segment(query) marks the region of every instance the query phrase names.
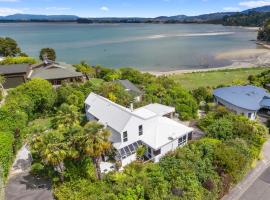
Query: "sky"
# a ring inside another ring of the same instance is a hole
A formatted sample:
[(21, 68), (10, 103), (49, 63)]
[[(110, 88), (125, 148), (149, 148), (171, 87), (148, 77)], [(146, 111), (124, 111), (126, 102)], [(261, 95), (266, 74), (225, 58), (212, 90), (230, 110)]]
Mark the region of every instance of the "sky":
[(34, 14), (45, 14), (49, 15), (62, 14), (70, 14), (82, 17), (146, 17), (169, 16), (184, 14), (189, 16), (217, 12), (241, 11), (246, 9), (268, 5), (270, 5), (270, 0), (251, 0), (253, 1), (245, 0), (0, 0), (0, 17), (17, 13)]

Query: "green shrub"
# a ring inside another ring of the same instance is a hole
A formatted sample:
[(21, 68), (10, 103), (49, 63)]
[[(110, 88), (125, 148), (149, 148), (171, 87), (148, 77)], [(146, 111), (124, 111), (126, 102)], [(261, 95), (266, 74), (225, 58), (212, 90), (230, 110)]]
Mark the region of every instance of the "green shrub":
[(38, 62), (33, 58), (29, 57), (9, 57), (5, 58), (2, 62), (1, 60), (0, 65), (4, 65), (19, 64), (34, 64)]
[(41, 163), (34, 163), (33, 165), (32, 163), (31, 169), (31, 173), (35, 175), (39, 175), (43, 174), (44, 169), (44, 165)]
[(3, 170), (4, 177), (7, 177), (9, 170), (9, 169), (12, 164), (14, 155), (13, 152), (13, 148), (14, 138), (12, 133), (8, 132), (0, 132), (0, 166)]
[(10, 112), (6, 107), (2, 107), (1, 109), (0, 107), (0, 131), (6, 131), (10, 132), (15, 133), (16, 130), (23, 130), (25, 127), (28, 121), (28, 117), (27, 114), (19, 110), (18, 111)]
[(29, 81), (17, 87), (15, 90), (16, 93), (21, 93), (28, 96), (32, 101), (34, 104), (34, 112), (37, 113), (41, 113), (51, 111), (56, 100), (56, 93), (51, 83), (50, 84), (47, 80), (36, 78)]

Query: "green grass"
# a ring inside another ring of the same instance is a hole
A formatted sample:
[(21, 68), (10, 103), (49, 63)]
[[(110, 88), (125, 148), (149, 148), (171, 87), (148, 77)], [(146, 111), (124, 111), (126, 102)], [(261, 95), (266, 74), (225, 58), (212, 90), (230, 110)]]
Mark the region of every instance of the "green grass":
[(191, 90), (200, 87), (215, 87), (219, 85), (227, 85), (235, 83), (248, 83), (248, 79), (247, 81), (249, 75), (256, 75), (270, 68), (264, 67), (260, 67), (256, 68), (250, 68), (232, 69), (220, 70), (204, 72), (200, 72), (188, 73), (184, 74), (172, 75), (171, 77), (178, 82), (185, 88), (189, 90)]
[(88, 81), (90, 82), (95, 86), (100, 86), (104, 81), (104, 80), (96, 78), (92, 78)]

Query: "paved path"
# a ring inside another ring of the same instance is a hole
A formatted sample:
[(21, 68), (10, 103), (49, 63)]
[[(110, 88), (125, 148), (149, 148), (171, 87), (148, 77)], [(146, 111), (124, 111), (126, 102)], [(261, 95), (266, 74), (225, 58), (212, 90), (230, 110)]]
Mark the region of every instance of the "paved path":
[(29, 172), (31, 165), (32, 160), (31, 155), (26, 145), (24, 145), (19, 151), (17, 155), (9, 175), (9, 179), (5, 191), (6, 200), (53, 200), (53, 196), (51, 190), (51, 186), (49, 181), (32, 175)]
[[(230, 191), (227, 195), (222, 198), (222, 200), (270, 200), (270, 171), (269, 166), (270, 168), (270, 138), (265, 144), (263, 148), (263, 159), (257, 163), (257, 166), (252, 170), (249, 173), (245, 178)], [(269, 194), (268, 198), (263, 197), (264, 193), (265, 193)], [(252, 194), (250, 198), (247, 196), (251, 195)]]

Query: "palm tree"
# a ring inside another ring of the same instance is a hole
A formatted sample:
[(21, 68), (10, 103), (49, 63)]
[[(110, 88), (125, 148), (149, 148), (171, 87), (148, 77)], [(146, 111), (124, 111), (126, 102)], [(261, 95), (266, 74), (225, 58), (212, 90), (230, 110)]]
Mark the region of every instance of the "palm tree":
[(73, 105), (69, 105), (64, 103), (64, 104), (61, 105), (56, 115), (53, 120), (53, 127), (56, 128), (70, 128), (74, 126), (79, 124), (80, 116), (80, 112), (79, 114), (78, 109), (77, 107)]
[(136, 156), (138, 161), (143, 161), (143, 158), (146, 152), (146, 147), (143, 145), (141, 145), (137, 148), (136, 152)]
[(101, 156), (105, 154), (105, 152), (111, 149), (111, 143), (108, 138), (109, 138), (110, 134), (111, 134), (109, 130), (105, 129), (104, 126), (94, 121), (86, 124), (84, 127), (82, 142), (83, 150), (87, 155), (91, 157), (95, 165), (97, 179), (101, 180), (101, 170), (100, 168)]
[(64, 180), (64, 176), (63, 174), (65, 169), (64, 162), (64, 161), (68, 154), (68, 149), (65, 144), (64, 144), (58, 143), (60, 144), (48, 144), (44, 151), (41, 155), (42, 155), (42, 159), (47, 163), (53, 166), (56, 171), (59, 172), (61, 181), (63, 182)]
[(34, 151), (38, 152), (43, 162), (47, 164), (52, 165), (57, 172), (59, 172), (61, 181), (65, 180), (64, 179), (63, 173), (65, 169), (64, 162), (64, 160), (68, 157), (69, 153), (69, 149), (67, 144), (66, 144), (64, 140), (64, 136), (61, 132), (57, 131), (50, 131), (50, 132), (42, 134), (35, 135), (31, 143), (31, 146)]

